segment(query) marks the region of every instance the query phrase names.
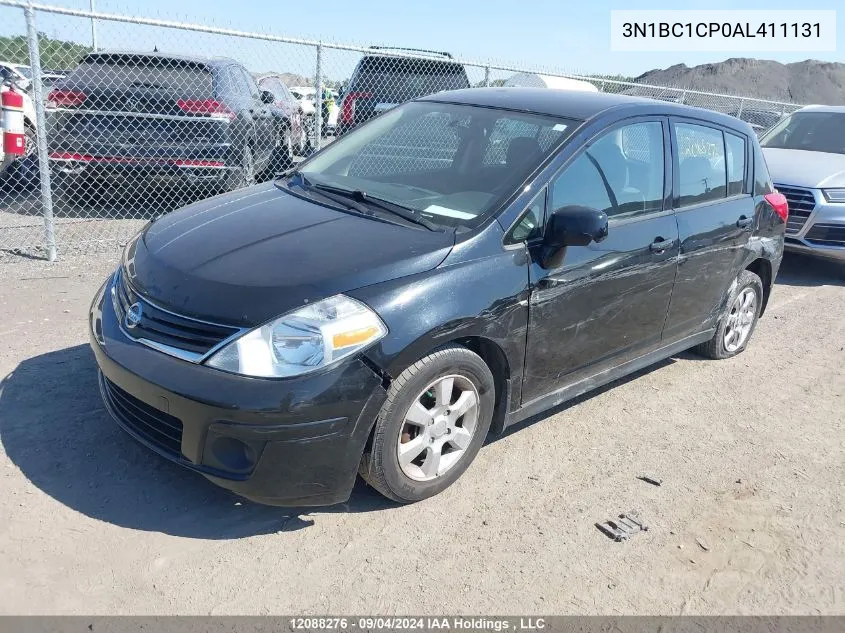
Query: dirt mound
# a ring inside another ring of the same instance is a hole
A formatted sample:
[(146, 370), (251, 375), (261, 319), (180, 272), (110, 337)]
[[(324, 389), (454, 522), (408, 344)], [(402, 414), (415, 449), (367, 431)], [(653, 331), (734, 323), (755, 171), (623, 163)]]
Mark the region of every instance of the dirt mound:
[(651, 70), (636, 78), (636, 82), (720, 93), (752, 96), (762, 99), (809, 104), (845, 105), (845, 64), (812, 60), (783, 64), (774, 61), (743, 58), (733, 58), (722, 62), (705, 64), (693, 67), (680, 64), (664, 69)]

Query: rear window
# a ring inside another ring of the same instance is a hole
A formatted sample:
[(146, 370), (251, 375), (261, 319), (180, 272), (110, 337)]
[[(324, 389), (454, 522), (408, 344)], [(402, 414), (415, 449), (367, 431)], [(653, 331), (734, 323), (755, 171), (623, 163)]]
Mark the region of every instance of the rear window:
[(452, 62), (423, 59), (416, 59), (373, 56), (366, 56), (360, 63), (353, 81), (355, 91), (367, 91), (376, 93), (380, 96), (394, 95), (397, 101), (405, 101), (441, 91), (468, 88), (469, 84), (465, 70), (462, 65)]
[(213, 81), (211, 72), (206, 66), (187, 61), (167, 58), (136, 55), (92, 55), (85, 58), (82, 62), (69, 76), (65, 82), (66, 87), (73, 87), (116, 91), (137, 89), (139, 88), (169, 93), (185, 98), (207, 98), (213, 96)]

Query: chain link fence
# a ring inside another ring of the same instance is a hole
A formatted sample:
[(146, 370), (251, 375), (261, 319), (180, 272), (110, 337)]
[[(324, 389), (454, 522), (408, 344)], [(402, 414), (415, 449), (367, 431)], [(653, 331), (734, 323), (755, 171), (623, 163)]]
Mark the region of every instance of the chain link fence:
[[(123, 244), (150, 219), (196, 201), (271, 178), (358, 125), (404, 101), (443, 90), (488, 86), (527, 85), (595, 90), (654, 98), (701, 107), (737, 116), (763, 132), (800, 105), (563, 73), (453, 58), (448, 52), (337, 44), (192, 24), (0, 0), (4, 36), (0, 37), (0, 57), (7, 79), (25, 94), (26, 155), (10, 160), (0, 176), (0, 250), (37, 254), (53, 260), (58, 252), (85, 251)], [(412, 143), (420, 149), (418, 164), (433, 167), (448, 161), (457, 123), (430, 122), (372, 149), (367, 171), (371, 177), (390, 162), (390, 143)], [(506, 164), (516, 139), (529, 137), (518, 129), (493, 130), (489, 164)]]

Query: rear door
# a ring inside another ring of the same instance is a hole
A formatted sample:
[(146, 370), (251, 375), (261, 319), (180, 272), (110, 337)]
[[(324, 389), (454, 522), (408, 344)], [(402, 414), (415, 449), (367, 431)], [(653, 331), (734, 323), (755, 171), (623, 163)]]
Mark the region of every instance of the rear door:
[(661, 117), (645, 117), (628, 120), (598, 135), (550, 182), (546, 206), (551, 210), (570, 205), (580, 205), (605, 210), (611, 222), (606, 240), (583, 247), (568, 246), (559, 265), (547, 269), (539, 265), (541, 242), (532, 246), (530, 317), (522, 403), (538, 398), (659, 344), (675, 278), (679, 245), (677, 224), (671, 208), (669, 166), (665, 148), (668, 143), (668, 121)]
[(711, 327), (718, 317), (718, 310), (729, 286), (738, 273), (744, 261), (747, 247), (755, 223), (755, 206), (751, 191), (750, 165), (751, 161), (751, 139), (740, 133), (698, 120), (671, 118), (674, 170), (674, 187), (673, 204), (677, 215), (681, 245), (678, 274), (666, 323), (665, 338), (697, 333)]

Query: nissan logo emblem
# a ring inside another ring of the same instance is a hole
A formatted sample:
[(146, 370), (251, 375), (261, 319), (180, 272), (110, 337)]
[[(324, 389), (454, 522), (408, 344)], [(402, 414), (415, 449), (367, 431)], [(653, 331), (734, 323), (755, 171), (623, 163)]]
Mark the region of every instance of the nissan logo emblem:
[(125, 316), (125, 323), (127, 328), (131, 329), (136, 327), (141, 321), (143, 313), (143, 309), (140, 303), (136, 302), (129, 306)]

